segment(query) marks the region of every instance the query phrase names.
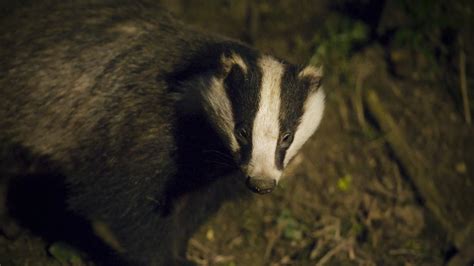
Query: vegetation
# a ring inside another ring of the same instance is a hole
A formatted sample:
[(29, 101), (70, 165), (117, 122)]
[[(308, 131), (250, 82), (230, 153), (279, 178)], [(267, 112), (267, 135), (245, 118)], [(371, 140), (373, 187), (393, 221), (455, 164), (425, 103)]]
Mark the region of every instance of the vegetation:
[[(258, 48), (294, 62), (324, 65), (325, 73), (324, 87), (327, 93), (327, 109), (320, 129), (293, 161), (277, 191), (269, 195), (224, 204), (216, 217), (212, 217), (189, 242), (188, 258), (199, 265), (439, 265), (445, 264), (462, 265), (473, 261), (474, 217), (474, 181), (474, 128), (470, 125), (473, 102), (474, 4), (471, 0), (449, 1), (438, 0), (362, 1), (339, 0), (265, 1), (243, 1), (211, 0), (205, 4), (187, 0), (173, 1), (162, 0), (164, 5), (191, 24), (249, 42)], [(12, 227), (1, 208), (0, 260), (20, 265), (35, 261), (45, 264), (90, 263), (86, 255), (81, 259), (76, 251), (63, 243), (48, 243), (23, 228)], [(376, 1), (381, 8), (372, 9)]]

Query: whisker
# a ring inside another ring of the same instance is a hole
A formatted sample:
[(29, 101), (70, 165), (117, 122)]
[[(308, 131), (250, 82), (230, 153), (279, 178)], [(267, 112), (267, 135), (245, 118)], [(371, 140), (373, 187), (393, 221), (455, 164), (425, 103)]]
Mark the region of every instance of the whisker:
[(209, 153), (207, 154), (211, 153), (220, 155), (226, 158), (232, 159), (234, 158), (230, 155), (226, 153), (216, 150), (204, 150), (203, 153)]
[(205, 160), (206, 163), (209, 163), (223, 166), (230, 167), (236, 167), (234, 166), (236, 165), (232, 164), (225, 162), (221, 161), (209, 160)]

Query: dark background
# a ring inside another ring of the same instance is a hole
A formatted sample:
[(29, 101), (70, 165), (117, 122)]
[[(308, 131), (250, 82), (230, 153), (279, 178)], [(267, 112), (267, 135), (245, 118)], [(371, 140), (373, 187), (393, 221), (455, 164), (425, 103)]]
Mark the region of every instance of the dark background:
[[(319, 130), (293, 161), (278, 189), (270, 195), (254, 197), (250, 200), (226, 203), (216, 217), (212, 217), (191, 240), (188, 249), (188, 258), (199, 265), (439, 265), (447, 263), (451, 265), (472, 265), (474, 236), (474, 132), (471, 119), (474, 104), (473, 73), (473, 46), (474, 2), (468, 1), (420, 0), (378, 1), (320, 0), (239, 1), (221, 0), (201, 1), (179, 0), (161, 0), (165, 6), (183, 20), (198, 27), (248, 42), (261, 50), (300, 64), (323, 64), (325, 69), (324, 87), (328, 95), (326, 112)], [(0, 255), (17, 265), (40, 264), (89, 264), (86, 254), (79, 254), (60, 243), (49, 243), (9, 220), (2, 209), (2, 233), (0, 237)], [(3, 6), (0, 14), (9, 14), (20, 2)]]

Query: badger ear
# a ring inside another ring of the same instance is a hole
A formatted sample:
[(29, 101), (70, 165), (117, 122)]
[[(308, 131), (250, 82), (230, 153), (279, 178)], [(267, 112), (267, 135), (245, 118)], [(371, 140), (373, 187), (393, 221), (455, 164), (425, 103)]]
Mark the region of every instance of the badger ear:
[(319, 67), (309, 65), (304, 68), (299, 72), (298, 77), (299, 79), (303, 80), (308, 81), (312, 90), (317, 90), (321, 85), (321, 83), (323, 75), (323, 67), (321, 66), (317, 66)]
[(243, 71), (241, 72), (247, 73), (247, 65), (244, 61), (240, 56), (233, 52), (229, 52), (231, 53), (223, 53), (220, 58), (222, 70), (222, 72), (221, 72), (225, 78), (231, 71), (234, 66), (240, 67), (239, 68)]

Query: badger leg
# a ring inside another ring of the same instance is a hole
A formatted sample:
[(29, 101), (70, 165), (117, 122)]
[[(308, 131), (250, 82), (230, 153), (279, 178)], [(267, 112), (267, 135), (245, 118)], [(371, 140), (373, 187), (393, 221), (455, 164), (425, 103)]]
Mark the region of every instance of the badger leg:
[(113, 157), (107, 146), (96, 145), (94, 150), (83, 152), (77, 161), (85, 162), (75, 169), (72, 175), (66, 175), (70, 190), (70, 196), (68, 202), (71, 209), (92, 221), (98, 221), (106, 225), (114, 235), (120, 248), (122, 257), (131, 265), (172, 265), (176, 258), (176, 246), (173, 242), (176, 238), (175, 219), (172, 212), (166, 212), (168, 203), (165, 192), (168, 182), (175, 177), (175, 169), (174, 162), (167, 147), (163, 147), (163, 135), (160, 135), (160, 142), (148, 142), (130, 147), (125, 147), (128, 152), (127, 156), (117, 155)]
[(114, 187), (110, 184), (100, 191), (84, 191), (73, 196), (70, 201), (72, 208), (95, 221), (95, 224), (104, 224), (109, 228), (113, 239), (105, 242), (112, 242), (114, 247), (125, 260), (127, 265), (184, 265), (188, 263), (185, 259), (186, 246), (190, 230), (188, 224), (182, 223), (175, 211), (168, 213), (162, 208), (168, 208), (163, 200), (146, 195), (146, 191), (142, 196), (131, 193), (126, 187), (134, 185), (122, 183), (123, 189)]

